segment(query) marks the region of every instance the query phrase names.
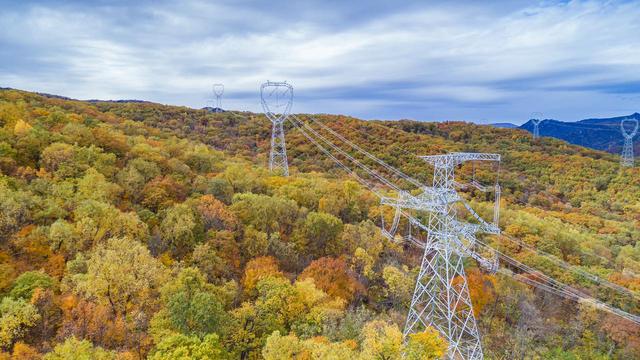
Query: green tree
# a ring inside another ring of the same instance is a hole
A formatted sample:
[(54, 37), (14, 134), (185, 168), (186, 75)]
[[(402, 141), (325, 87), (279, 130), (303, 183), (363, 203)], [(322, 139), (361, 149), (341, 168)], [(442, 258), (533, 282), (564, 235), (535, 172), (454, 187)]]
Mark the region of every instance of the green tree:
[[(67, 164), (71, 163), (75, 154), (75, 150), (74, 146), (64, 143), (55, 143), (50, 145), (42, 151), (41, 158), (41, 165), (49, 172), (53, 173), (61, 169)], [(69, 173), (68, 175), (73, 175), (73, 173)]]
[(89, 146), (95, 143), (95, 139), (91, 130), (87, 127), (81, 124), (70, 122), (64, 126), (61, 132), (66, 138), (66, 142), (71, 143), (75, 143), (81, 146)]
[(233, 202), (231, 209), (236, 215), (239, 220), (245, 225), (251, 225), (257, 230), (270, 234), (277, 231), (284, 233), (289, 233), (292, 229), (297, 219), (298, 207), (295, 201), (281, 198), (249, 193), (235, 194), (233, 198)]
[(357, 352), (347, 343), (332, 343), (321, 337), (304, 340), (300, 340), (296, 335), (292, 334), (285, 336), (280, 335), (280, 331), (275, 331), (267, 338), (266, 343), (262, 350), (262, 355), (265, 360), (285, 360), (296, 359), (300, 360), (309, 359), (324, 359), (328, 360), (353, 359), (357, 358)]
[(209, 146), (201, 145), (197, 145), (191, 150), (184, 153), (183, 158), (186, 164), (193, 169), (201, 173), (208, 172), (212, 171), (215, 167), (216, 163), (220, 162), (221, 154), (212, 150)]
[(340, 299), (336, 299), (329, 296), (321, 290), (316, 288), (312, 280), (298, 281), (292, 285), (288, 279), (277, 276), (267, 276), (258, 281), (256, 287), (257, 296), (253, 303), (246, 302), (239, 308), (234, 310), (235, 325), (230, 337), (235, 345), (236, 351), (243, 356), (254, 356), (264, 345), (268, 336), (275, 331), (282, 333), (294, 332), (298, 336), (306, 338), (320, 335), (326, 324), (342, 316), (344, 311), (345, 302)]
[(325, 255), (327, 246), (333, 248), (337, 248), (336, 244), (343, 227), (342, 221), (334, 216), (326, 213), (311, 212), (307, 216), (302, 226), (301, 231), (297, 238), (298, 247), (306, 252), (319, 256)]
[[(146, 241), (148, 237), (148, 226), (140, 220), (135, 212), (124, 213), (113, 206), (105, 203), (93, 200), (86, 200), (81, 202), (75, 210), (73, 215), (75, 220), (73, 235), (69, 238), (57, 236), (54, 243), (62, 241), (61, 247), (69, 252), (71, 255), (80, 250), (88, 250), (94, 245), (100, 243), (109, 238), (114, 237), (126, 237), (140, 241)], [(69, 230), (65, 228), (61, 235), (66, 235), (65, 232)]]
[(36, 307), (22, 299), (14, 299), (10, 297), (4, 297), (0, 303), (0, 348), (9, 349), (14, 342), (24, 336), (31, 327), (35, 326), (41, 317), (38, 313)]
[(264, 184), (264, 178), (262, 177), (245, 164), (238, 164), (236, 163), (226, 167), (225, 171), (220, 175), (232, 186), (234, 193), (252, 193), (256, 194), (264, 192), (265, 185)]
[(68, 256), (74, 254), (83, 248), (83, 242), (80, 237), (73, 224), (70, 223), (63, 219), (57, 219), (49, 228), (49, 239), (52, 249), (57, 252), (62, 252)]
[(405, 269), (401, 270), (393, 266), (384, 266), (382, 275), (387, 289), (386, 296), (392, 301), (394, 305), (406, 306), (411, 301), (411, 297), (414, 289), (415, 280), (408, 274), (408, 270), (405, 266)]
[(0, 240), (6, 239), (31, 219), (31, 208), (33, 205), (33, 198), (26, 192), (18, 190), (17, 191), (10, 188), (3, 178), (0, 178)]
[(224, 179), (215, 177), (215, 178), (209, 179), (206, 185), (206, 193), (212, 195), (224, 203), (228, 205), (232, 202), (232, 198), (234, 194), (234, 189), (228, 181)]
[(286, 336), (282, 336), (279, 331), (274, 331), (266, 340), (265, 346), (263, 348), (261, 353), (264, 359), (265, 360), (280, 360), (301, 359), (309, 358), (309, 352), (302, 342), (298, 338), (295, 334), (290, 334)]
[(113, 202), (122, 190), (119, 186), (107, 181), (104, 175), (92, 168), (85, 171), (85, 175), (77, 181), (77, 189), (76, 196), (78, 201), (87, 200), (94, 200), (107, 203)]
[(66, 339), (63, 343), (56, 345), (53, 351), (44, 355), (43, 360), (115, 360), (116, 356), (115, 352), (105, 350), (100, 347), (94, 347), (90, 341), (86, 340), (79, 340), (74, 337), (71, 337)]
[(245, 228), (243, 237), (242, 246), (247, 258), (253, 258), (266, 255), (269, 247), (269, 243), (267, 234), (263, 232), (255, 230), (251, 225)]
[(232, 274), (226, 261), (220, 256), (219, 251), (215, 249), (213, 245), (206, 243), (204, 244), (200, 244), (195, 247), (190, 258), (189, 263), (192, 266), (196, 266), (207, 278), (209, 282), (218, 283), (224, 277)]
[(95, 298), (101, 303), (109, 305), (114, 313), (125, 315), (131, 306), (145, 306), (154, 301), (154, 294), (165, 279), (165, 271), (162, 265), (154, 258), (150, 254), (147, 248), (138, 242), (125, 237), (109, 239), (106, 243), (97, 246), (87, 261), (87, 273), (74, 275), (71, 280), (75, 285), (75, 291), (89, 298)]
[(186, 204), (178, 204), (168, 209), (161, 224), (160, 229), (161, 235), (171, 251), (179, 257), (183, 256), (187, 253), (193, 250), (193, 248), (203, 237), (203, 227), (201, 221), (190, 206)]
[(207, 335), (202, 338), (195, 336), (189, 336), (182, 334), (174, 334), (164, 338), (161, 342), (157, 344), (155, 350), (149, 358), (151, 360), (185, 360), (189, 359), (210, 360), (218, 360), (231, 359), (221, 344), (217, 334), (211, 334)]
[(187, 268), (181, 270), (175, 278), (163, 286), (161, 290), (161, 301), (165, 307), (155, 316), (164, 317), (167, 321), (156, 320), (157, 324), (169, 325), (169, 329), (174, 332), (178, 332), (189, 335), (196, 335), (202, 337), (209, 333), (215, 333), (222, 334), (226, 333), (230, 320), (224, 308), (225, 299), (221, 297), (221, 290), (209, 284), (197, 268)]
[(41, 271), (29, 271), (20, 275), (14, 282), (9, 295), (16, 299), (30, 300), (35, 289), (39, 288), (43, 290), (53, 288), (55, 285), (55, 280), (45, 273)]

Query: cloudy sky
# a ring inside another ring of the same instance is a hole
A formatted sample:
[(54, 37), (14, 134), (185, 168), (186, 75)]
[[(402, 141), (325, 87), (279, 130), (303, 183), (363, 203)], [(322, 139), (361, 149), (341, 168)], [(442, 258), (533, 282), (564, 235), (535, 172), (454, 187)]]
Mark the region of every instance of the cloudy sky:
[(199, 108), (207, 105), (212, 83), (225, 83), (224, 108), (259, 111), (258, 89), (261, 82), (287, 80), (295, 87), (294, 112), (339, 113), (371, 119), (465, 120), (479, 122), (524, 122), (534, 112), (542, 112), (545, 117), (566, 120), (619, 115), (640, 111), (640, 2), (634, 1), (386, 1), (197, 1), (0, 1), (0, 86), (58, 94), (80, 99), (140, 99)]

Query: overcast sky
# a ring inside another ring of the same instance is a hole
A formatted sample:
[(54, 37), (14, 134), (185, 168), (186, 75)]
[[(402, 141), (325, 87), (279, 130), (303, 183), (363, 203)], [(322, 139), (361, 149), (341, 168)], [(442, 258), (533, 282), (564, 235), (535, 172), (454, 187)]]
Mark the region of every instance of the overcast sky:
[(224, 108), (259, 111), (258, 89), (261, 82), (287, 80), (295, 87), (294, 112), (337, 113), (372, 119), (462, 120), (480, 122), (525, 122), (533, 112), (542, 112), (545, 117), (571, 121), (584, 118), (620, 115), (640, 111), (640, 1), (441, 1), (196, 1), (0, 1), (0, 86), (57, 94), (80, 99), (138, 99), (200, 108), (207, 105), (212, 83), (225, 83)]

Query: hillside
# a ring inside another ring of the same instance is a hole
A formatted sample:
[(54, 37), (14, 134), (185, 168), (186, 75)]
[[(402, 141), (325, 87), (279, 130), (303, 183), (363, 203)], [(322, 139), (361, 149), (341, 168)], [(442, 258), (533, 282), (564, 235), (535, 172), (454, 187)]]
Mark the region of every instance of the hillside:
[[(565, 122), (549, 119), (542, 120), (539, 126), (540, 136), (546, 136), (553, 137), (564, 140), (570, 143), (595, 149), (610, 152), (615, 154), (619, 154), (622, 148), (623, 140), (620, 129), (620, 121), (625, 118), (634, 118), (640, 120), (640, 113), (636, 113), (626, 116), (597, 119), (587, 119), (574, 122)], [(519, 127), (530, 132), (533, 132), (533, 123), (529, 121)], [(635, 152), (640, 154), (640, 142), (636, 140), (635, 145)]]
[(509, 128), (513, 129), (514, 128), (518, 128), (519, 126), (515, 124), (507, 122), (503, 122), (499, 123), (493, 123), (488, 125), (499, 128)]
[[(399, 359), (404, 351), (411, 358), (435, 358), (444, 351), (441, 337), (431, 332), (402, 345), (401, 332), (421, 255), (418, 249), (390, 242), (380, 234), (380, 214), (386, 211), (372, 194), (349, 178), (292, 127), (286, 130), (292, 177), (271, 176), (266, 170), (271, 126), (262, 115), (245, 112), (218, 113), (144, 102), (83, 102), (12, 90), (0, 90), (0, 359), (27, 358), (61, 359), (80, 354), (99, 359), (168, 359), (199, 354), (214, 359), (279, 359), (296, 354), (301, 358)], [(416, 155), (439, 154), (452, 151), (496, 152), (504, 156), (499, 174), (503, 192), (501, 227), (504, 232), (631, 290), (640, 292), (640, 168), (619, 170), (618, 156), (545, 137), (535, 142), (525, 130), (495, 128), (464, 123), (423, 123), (408, 121), (364, 121), (344, 116), (318, 115), (324, 123), (387, 162), (427, 183), (433, 173)], [(504, 276), (484, 274), (473, 261), (466, 262), (469, 284), (487, 358), (631, 359), (640, 354), (640, 329), (614, 316), (535, 289)], [(596, 286), (518, 248), (487, 239), (509, 254), (622, 309), (639, 315), (640, 302)], [(489, 199), (471, 191), (464, 194), (486, 215), (492, 210)], [(496, 174), (490, 169), (480, 169), (477, 179), (488, 182)], [(459, 169), (460, 180), (469, 180), (470, 168)]]

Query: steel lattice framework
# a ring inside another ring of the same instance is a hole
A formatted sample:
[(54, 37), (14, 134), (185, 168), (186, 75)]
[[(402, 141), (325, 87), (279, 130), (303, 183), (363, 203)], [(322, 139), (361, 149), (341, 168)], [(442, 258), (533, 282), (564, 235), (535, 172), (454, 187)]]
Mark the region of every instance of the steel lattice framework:
[[(638, 120), (634, 118), (625, 118), (620, 123), (621, 130), (624, 140), (623, 148), (621, 156), (621, 167), (634, 167), (634, 159), (633, 138), (637, 133), (639, 125)], [(633, 127), (631, 131), (628, 131), (624, 124), (627, 122), (632, 123)]]
[(267, 117), (272, 123), (272, 129), (271, 146), (269, 162), (269, 167), (271, 172), (285, 176), (289, 175), (288, 163), (286, 150), (285, 135), (283, 124), (289, 116), (293, 101), (293, 87), (286, 82), (274, 82), (268, 81), (262, 84), (260, 89), (261, 101), (264, 112)]
[(222, 97), (224, 93), (224, 85), (222, 84), (213, 84), (213, 93), (216, 99), (216, 108), (221, 110), (221, 103)]
[[(426, 186), (416, 179), (391, 166), (313, 117), (305, 118), (322, 130), (317, 129), (295, 115), (290, 115), (291, 124), (328, 157), (360, 183), (381, 199), (381, 204), (395, 208), (395, 213), (391, 227), (387, 229), (382, 221), (382, 233), (393, 241), (403, 241), (425, 249), (422, 262), (404, 332), (405, 342), (410, 334), (419, 332), (429, 325), (435, 328), (449, 341), (448, 359), (483, 359), (483, 354), (480, 339), (470, 299), (463, 263), (465, 256), (474, 259), (489, 273), (499, 273), (564, 298), (588, 304), (640, 325), (640, 317), (609, 305), (581, 291), (556, 280), (540, 270), (527, 265), (494, 248), (481, 238), (475, 238), (478, 233), (496, 234), (494, 239), (511, 242), (537, 256), (541, 256), (562, 268), (594, 283), (635, 298), (636, 293), (569, 264), (520, 240), (501, 234), (498, 225), (500, 197), (500, 187), (496, 170), (495, 197), (493, 223), (486, 223), (455, 189), (473, 187), (482, 192), (491, 191), (491, 187), (475, 182), (475, 166), (473, 180), (467, 184), (458, 183), (455, 179), (455, 168), (465, 162), (488, 161), (500, 162), (500, 155), (481, 153), (457, 153), (420, 157), (435, 167), (432, 186)], [(408, 236), (397, 235), (401, 217), (408, 220)], [(472, 223), (461, 221), (456, 216), (463, 211), (461, 204), (474, 219)], [(357, 157), (332, 141), (322, 133), (329, 135), (357, 153)], [(365, 158), (378, 165), (376, 169), (358, 158)], [(428, 222), (421, 216), (413, 215), (428, 211)], [(410, 192), (404, 185), (413, 185)], [(415, 234), (411, 228), (419, 229)]]
[[(498, 259), (496, 254), (488, 258), (475, 251), (476, 233), (481, 232), (499, 235), (500, 231), (497, 225), (499, 205), (499, 186), (496, 182), (496, 205), (494, 211), (494, 223), (487, 223), (460, 197), (455, 188), (459, 184), (455, 181), (454, 170), (456, 166), (468, 161), (500, 161), (500, 155), (483, 153), (453, 153), (444, 155), (425, 156), (420, 157), (434, 166), (433, 187), (423, 187), (421, 194), (416, 196), (403, 192), (397, 198), (383, 197), (380, 203), (397, 208), (391, 232), (396, 230), (398, 213), (406, 216), (412, 226), (424, 231), (428, 234), (426, 244), (410, 236), (407, 240), (425, 249), (403, 335), (406, 341), (408, 334), (420, 332), (431, 326), (437, 329), (449, 344), (448, 356), (452, 359), (483, 359), (482, 347), (469, 293), (463, 262), (465, 257), (472, 257), (488, 272), (495, 273), (498, 269)], [(461, 202), (479, 222), (474, 224), (460, 221), (456, 214), (455, 204)], [(426, 225), (408, 213), (412, 210), (429, 211), (429, 221)], [(394, 235), (386, 231), (387, 236)], [(479, 190), (484, 191), (478, 184)]]
[(532, 114), (531, 119), (532, 123), (534, 127), (533, 132), (533, 138), (537, 140), (540, 136), (539, 130), (539, 126), (541, 122), (543, 117), (542, 113), (537, 112)]

